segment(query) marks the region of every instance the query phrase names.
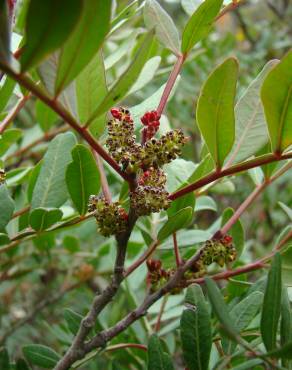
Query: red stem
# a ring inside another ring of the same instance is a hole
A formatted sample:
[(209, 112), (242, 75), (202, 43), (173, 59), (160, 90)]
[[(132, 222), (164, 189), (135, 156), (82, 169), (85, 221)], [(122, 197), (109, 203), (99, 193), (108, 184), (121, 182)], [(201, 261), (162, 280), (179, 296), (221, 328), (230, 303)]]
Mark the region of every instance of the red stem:
[(164, 90), (159, 104), (157, 108), (157, 112), (160, 117), (162, 114), (167, 102), (172, 89), (179, 74), (186, 57), (186, 55), (180, 55), (177, 60), (167, 82)]
[(174, 200), (187, 194), (215, 181), (220, 178), (231, 175), (248, 170), (249, 169), (264, 165), (272, 162), (279, 161), (292, 158), (292, 152), (290, 152), (279, 156), (275, 154), (269, 154), (235, 165), (220, 171), (216, 170), (207, 175), (203, 177), (197, 181), (179, 190), (174, 193), (170, 194), (169, 199)]
[(103, 194), (105, 199), (110, 203), (112, 202), (112, 198), (108, 183), (105, 173), (104, 167), (101, 159), (97, 152), (94, 150), (92, 150), (94, 156), (96, 160), (97, 165), (99, 170), (101, 182), (102, 190)]
[(16, 104), (8, 114), (3, 121), (0, 126), (0, 135), (7, 129), (10, 124), (14, 119), (18, 113), (23, 107), (28, 99), (30, 98), (31, 94), (28, 94), (19, 99), (18, 103)]
[(128, 181), (130, 185), (133, 183), (132, 177), (122, 171), (119, 165), (104, 149), (95, 139), (87, 129), (87, 128), (80, 126), (73, 116), (56, 100), (51, 98), (51, 97), (30, 79), (30, 78), (23, 74), (18, 74), (13, 71), (5, 65), (0, 64), (0, 67), (4, 72), (28, 90), (42, 101), (53, 110), (67, 123), (76, 131), (77, 131), (84, 140), (108, 163), (124, 180)]
[(147, 346), (141, 344), (135, 343), (121, 343), (119, 344), (110, 346), (106, 348), (106, 351), (112, 351), (120, 349), (129, 348), (134, 348), (142, 350), (147, 352)]
[(172, 236), (173, 236), (174, 253), (175, 254), (176, 264), (177, 267), (181, 265), (182, 262), (179, 249), (178, 247), (177, 238), (176, 232), (174, 232)]
[(131, 265), (129, 267), (125, 272), (124, 275), (124, 277), (126, 277), (132, 273), (135, 270), (148, 259), (155, 250), (159, 244), (159, 241), (157, 240), (153, 242), (143, 255), (139, 258)]

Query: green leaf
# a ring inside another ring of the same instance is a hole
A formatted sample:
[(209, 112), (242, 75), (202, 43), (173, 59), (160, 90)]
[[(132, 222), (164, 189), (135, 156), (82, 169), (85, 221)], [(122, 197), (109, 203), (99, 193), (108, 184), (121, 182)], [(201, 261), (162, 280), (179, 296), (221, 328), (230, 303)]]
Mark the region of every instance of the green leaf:
[(40, 172), (43, 161), (41, 160), (35, 165), (30, 175), (30, 177), (27, 189), (27, 197), (29, 202), (31, 203), (34, 189)]
[(84, 215), (87, 211), (88, 201), (90, 195), (94, 194), (98, 194), (100, 187), (100, 178), (98, 170), (96, 164), (95, 160), (93, 156), (88, 148), (80, 144), (77, 144), (72, 151), (73, 162), (69, 164), (66, 173), (66, 177), (67, 187), (70, 194), (72, 200), (80, 215)]
[(292, 315), (288, 293), (287, 287), (283, 287), (282, 293), (281, 306), (281, 321), (280, 326), (281, 340), (281, 344), (282, 346), (291, 341), (292, 341)]
[(15, 370), (29, 370), (31, 369), (27, 363), (24, 359), (21, 358), (16, 361)]
[(257, 153), (269, 140), (269, 139), (264, 112), (260, 97), (260, 90), (265, 78), (269, 72), (278, 62), (277, 60), (269, 61), (257, 77), (248, 87), (237, 103), (235, 109), (235, 120), (236, 124), (235, 129), (235, 141), (231, 152), (227, 161), (233, 164), (244, 160)]
[(228, 58), (212, 72), (202, 88), (198, 101), (197, 108), (197, 123), (211, 155), (218, 168), (221, 168), (227, 155), (228, 155), (232, 147), (234, 140), (235, 129), (234, 104), (238, 71), (238, 64), (236, 59), (232, 58)]
[(185, 227), (188, 226), (192, 219), (193, 215), (193, 210), (190, 206), (186, 208), (182, 209), (179, 211), (174, 215), (170, 217), (169, 218), (159, 231), (158, 234), (158, 239), (160, 242), (162, 241), (172, 234), (180, 229)]
[(36, 208), (31, 212), (29, 222), (32, 228), (37, 231), (42, 231), (47, 229), (62, 219), (63, 214), (61, 210), (56, 208)]
[(8, 102), (12, 95), (16, 82), (10, 78), (8, 77), (7, 76), (3, 85), (0, 90), (0, 112), (2, 112), (6, 107)]
[(159, 67), (161, 61), (161, 57), (157, 56), (154, 56), (146, 62), (136, 81), (130, 90), (127, 95), (129, 95), (135, 93), (135, 92), (140, 90), (152, 80), (155, 74)]
[(282, 257), (282, 277), (283, 283), (287, 286), (291, 287), (292, 285), (292, 242), (289, 247), (283, 252)]
[[(59, 59), (60, 53), (57, 51), (49, 56), (38, 68), (38, 73), (41, 79), (41, 80), (49, 94), (53, 96), (54, 94), (54, 90), (57, 73), (57, 67), (59, 63)], [(77, 101), (75, 87), (75, 80), (58, 96), (58, 101), (76, 118), (78, 119), (77, 110)]]
[(110, 33), (114, 32), (120, 25), (124, 24), (125, 21), (134, 15), (139, 8), (139, 4), (138, 0), (135, 0), (132, 2), (127, 6), (112, 20), (111, 25), (111, 31)]
[(290, 343), (287, 343), (280, 348), (278, 349), (276, 349), (265, 354), (266, 357), (270, 357), (286, 359), (292, 359), (292, 342), (288, 342)]
[[(108, 92), (106, 81), (105, 70), (102, 52), (100, 50), (79, 75), (76, 81), (76, 87), (78, 110), (79, 117), (81, 122), (86, 122), (91, 116), (96, 108), (101, 102)], [(104, 131), (106, 120), (106, 114), (93, 121), (90, 128), (91, 133), (96, 137), (101, 135)]]
[(41, 101), (39, 99), (36, 103), (35, 107), (36, 111), (36, 118), (42, 130), (45, 132), (49, 131), (49, 130), (54, 124), (58, 119), (58, 115), (49, 107)]
[(0, 348), (0, 369), (3, 370), (8, 370), (10, 369), (9, 358), (8, 352), (6, 348)]
[(208, 294), (213, 310), (223, 327), (230, 336), (234, 338), (238, 338), (238, 332), (228, 312), (227, 307), (221, 294), (216, 284), (213, 280), (206, 276), (205, 282)]
[(181, 49), (184, 54), (189, 52), (194, 46), (197, 43), (202, 39), (207, 36), (211, 29), (213, 23), (222, 6), (223, 0), (205, 0), (195, 11), (187, 23), (183, 31), (182, 38), (182, 47)]
[[(246, 362), (246, 360), (241, 364), (237, 366), (231, 368), (234, 370), (249, 370), (253, 369), (254, 370), (258, 369), (256, 366), (264, 362), (263, 361), (263, 360), (259, 358), (253, 358), (255, 359), (247, 360)], [(262, 369), (262, 367), (259, 368), (260, 369)]]
[(216, 203), (211, 197), (207, 196), (199, 196), (196, 200), (195, 212), (196, 212), (204, 210), (211, 210), (217, 212), (217, 205)]
[(208, 153), (197, 166), (190, 177), (188, 179), (188, 183), (192, 183), (195, 182), (212, 171), (214, 167), (214, 163), (209, 153)]
[(283, 151), (292, 144), (292, 124), (291, 126), (292, 114), (292, 50), (283, 57), (283, 58), (269, 73), (262, 86), (261, 95), (270, 136), (272, 148), (273, 151), (279, 153)]
[(83, 3), (83, 8), (81, 13), (81, 17), (76, 28), (68, 40), (64, 45), (61, 51), (58, 67), (57, 77), (55, 87), (55, 94), (58, 95), (81, 72), (92, 59), (99, 49), (109, 29), (111, 10), (111, 1), (104, 1), (88, 0)]
[(193, 209), (194, 209), (196, 202), (196, 198), (194, 193), (192, 192), (191, 192), (171, 202), (171, 206), (167, 211), (168, 216), (170, 217), (175, 215), (176, 213), (185, 208), (190, 207)]
[(3, 230), (4, 228), (8, 223), (12, 217), (15, 207), (13, 199), (11, 198), (8, 190), (6, 185), (2, 184), (1, 186), (0, 184), (0, 230)]
[(278, 203), (282, 209), (287, 215), (289, 218), (291, 222), (292, 220), (292, 208), (291, 208), (282, 202), (278, 202)]
[[(236, 249), (237, 253), (237, 259), (239, 258), (242, 253), (244, 246), (244, 229), (240, 220), (239, 218), (233, 225), (228, 233), (232, 236), (234, 245)], [(231, 218), (235, 211), (231, 208), (226, 208), (228, 209), (225, 209), (222, 215), (222, 217), (221, 226), (222, 226)]]
[(21, 62), (22, 72), (38, 64), (39, 62), (61, 46), (69, 36), (78, 20), (82, 9), (82, 0), (65, 0), (61, 1), (55, 0), (31, 0), (30, 2), (26, 19), (26, 40), (21, 57)]
[(276, 343), (278, 324), (280, 316), (281, 304), (281, 293), (282, 289), (281, 276), (281, 257), (279, 253), (276, 253), (271, 264), (270, 270), (268, 275), (268, 279), (266, 288), (262, 310), (261, 325), (260, 325), (262, 337), (265, 346), (268, 352), (276, 348)]
[(212, 344), (212, 340), (211, 319), (206, 301), (200, 286), (198, 285), (193, 285), (188, 288), (186, 295), (186, 308), (183, 312), (180, 323), (181, 337), (184, 360), (189, 370), (208, 370), (209, 361)]
[(8, 235), (4, 233), (0, 233), (0, 246), (2, 246), (8, 244), (10, 240)]
[(157, 334), (152, 334), (149, 340), (148, 349), (148, 365), (147, 369), (150, 370), (174, 370), (170, 356), (167, 353), (163, 352), (161, 344)]
[(7, 131), (6, 129), (2, 135), (0, 135), (0, 157), (4, 154), (5, 154), (8, 149), (21, 138), (22, 134), (22, 131), (19, 129), (8, 129)]
[(68, 308), (64, 310), (64, 317), (67, 323), (69, 329), (72, 334), (75, 335), (77, 334), (80, 324), (83, 318), (81, 315), (74, 311)]
[(66, 188), (65, 175), (66, 168), (71, 159), (71, 151), (76, 142), (75, 136), (69, 132), (68, 133), (60, 134), (52, 140), (44, 157), (40, 172), (33, 191), (31, 208), (33, 209), (41, 207), (49, 207), (58, 208), (65, 203), (68, 197)]
[(153, 43), (153, 33), (149, 32), (144, 38), (144, 40), (139, 50), (135, 56), (133, 61), (130, 65), (126, 70), (109, 91), (108, 93), (96, 109), (87, 122), (87, 124), (92, 123), (92, 121), (113, 106), (124, 97), (134, 84), (136, 81), (145, 63), (149, 57), (152, 49)]
[(255, 291), (242, 300), (237, 304), (233, 307), (229, 313), (232, 321), (237, 331), (241, 331), (247, 327), (258, 312), (261, 308), (264, 294), (258, 291)]
[(10, 26), (11, 21), (9, 18), (9, 16), (8, 1), (4, 0), (0, 0), (0, 58), (2, 63), (9, 64), (10, 62), (10, 39), (11, 33), (10, 29), (11, 25)]
[(37, 344), (30, 344), (32, 345), (27, 345), (22, 347), (22, 351), (25, 357), (28, 361), (30, 363), (34, 365), (38, 366), (42, 368), (49, 369), (53, 368), (56, 365), (60, 358), (59, 354), (57, 353), (52, 349), (46, 346)]
[(177, 55), (179, 54), (180, 44), (178, 32), (176, 27), (172, 19), (164, 9), (160, 5), (156, 0), (146, 0), (144, 7), (144, 21), (146, 26), (149, 30), (154, 29), (157, 37), (164, 47), (170, 49), (173, 53)]

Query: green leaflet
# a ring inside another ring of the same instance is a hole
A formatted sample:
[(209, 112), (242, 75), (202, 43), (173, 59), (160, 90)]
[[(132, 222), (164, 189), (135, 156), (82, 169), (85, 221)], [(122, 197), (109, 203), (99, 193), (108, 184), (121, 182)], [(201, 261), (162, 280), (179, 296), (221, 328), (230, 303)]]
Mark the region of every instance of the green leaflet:
[(32, 345), (27, 345), (22, 347), (22, 351), (26, 359), (32, 364), (38, 366), (42, 368), (49, 369), (53, 368), (57, 363), (60, 358), (60, 356), (52, 349), (46, 346), (42, 345), (34, 344), (30, 344)]
[(198, 285), (193, 285), (188, 288), (185, 301), (186, 301), (185, 308), (181, 317), (180, 325), (181, 337), (184, 359), (189, 370), (207, 370), (208, 368), (210, 353), (212, 345), (212, 340), (211, 319), (207, 304), (200, 286)]
[(33, 209), (41, 207), (51, 207), (58, 208), (66, 202), (68, 196), (65, 179), (65, 172), (67, 166), (71, 160), (71, 151), (76, 142), (75, 135), (69, 132), (68, 133), (60, 134), (51, 141), (45, 154), (41, 168), (35, 184), (32, 196), (31, 207)]
[(42, 231), (48, 228), (56, 223), (61, 220), (63, 215), (62, 211), (56, 208), (36, 208), (31, 212), (29, 221), (32, 228), (37, 231)]
[(276, 347), (276, 341), (279, 318), (280, 318), (281, 302), (281, 293), (282, 289), (281, 276), (281, 257), (279, 253), (276, 253), (271, 264), (271, 267), (268, 275), (268, 279), (264, 297), (264, 300), (262, 310), (261, 324), (260, 327), (263, 341), (267, 351), (273, 351)]
[(88, 0), (84, 2), (82, 14), (77, 26), (72, 34), (61, 50), (55, 86), (55, 95), (59, 95), (61, 91), (73, 81), (92, 59), (99, 49), (109, 29), (111, 9), (111, 1), (104, 1)]
[(95, 160), (93, 156), (88, 148), (80, 144), (77, 144), (72, 151), (72, 155), (73, 161), (68, 166), (66, 173), (66, 181), (68, 190), (72, 200), (80, 215), (84, 215), (87, 211), (88, 203), (89, 196), (93, 194), (98, 194), (100, 187), (100, 178), (98, 170), (96, 164)]
[(149, 57), (152, 49), (153, 43), (153, 32), (149, 32), (144, 38), (144, 40), (139, 50), (135, 56), (133, 61), (127, 69), (121, 76), (109, 91), (97, 108), (93, 112), (87, 122), (87, 124), (92, 124), (93, 120), (94, 120), (103, 113), (105, 113), (109, 108), (113, 106), (124, 97), (131, 88), (136, 81), (145, 63)]
[(150, 337), (148, 347), (148, 365), (147, 369), (150, 370), (174, 370), (174, 367), (173, 367), (171, 358), (167, 353), (163, 352), (161, 344), (159, 339), (157, 335), (155, 334), (154, 334)]
[(10, 220), (13, 214), (15, 207), (14, 201), (11, 197), (8, 190), (6, 185), (2, 184), (1, 186), (0, 184), (0, 231), (3, 230)]
[(186, 227), (191, 222), (193, 214), (193, 210), (192, 207), (187, 207), (178, 211), (175, 215), (171, 216), (158, 232), (158, 240), (161, 242), (169, 236), (180, 229)]
[(233, 146), (235, 131), (234, 104), (238, 71), (238, 64), (236, 59), (232, 58), (228, 58), (212, 72), (203, 86), (198, 100), (196, 116), (199, 128), (211, 155), (217, 167), (221, 168), (227, 155), (228, 155)]
[(163, 45), (165, 47), (171, 50), (174, 54), (179, 55), (180, 43), (178, 31), (172, 19), (164, 9), (160, 5), (156, 0), (146, 0), (144, 8), (144, 20), (146, 25), (149, 30), (155, 29), (156, 35), (158, 39)]
[(281, 152), (287, 148), (292, 144), (292, 127), (291, 123), (292, 119), (292, 67), (291, 69), (292, 61), (292, 49), (283, 58), (270, 72), (263, 83), (261, 91), (261, 97), (264, 107), (272, 148), (273, 152)]
[(223, 0), (205, 0), (195, 11), (187, 23), (183, 31), (182, 38), (182, 47), (181, 49), (183, 53), (188, 53), (194, 46), (198, 42), (208, 34), (216, 17), (219, 12), (223, 2)]
[(32, 0), (30, 1), (26, 20), (26, 41), (21, 58), (21, 67), (23, 72), (38, 64), (51, 53), (60, 47), (66, 40), (69, 36), (77, 22), (82, 8), (82, 0), (42, 0), (41, 2), (38, 0)]

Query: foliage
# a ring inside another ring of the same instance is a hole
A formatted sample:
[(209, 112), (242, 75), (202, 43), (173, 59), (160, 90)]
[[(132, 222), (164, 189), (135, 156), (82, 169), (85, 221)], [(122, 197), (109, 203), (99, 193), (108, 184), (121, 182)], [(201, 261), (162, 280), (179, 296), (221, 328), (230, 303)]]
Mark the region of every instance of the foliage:
[(53, 369), (188, 369), (292, 369), (292, 241), (290, 176), (292, 163), (292, 99), (291, 2), (199, 0), (66, 1), (0, 0), (0, 9), (0, 369), (4, 370)]

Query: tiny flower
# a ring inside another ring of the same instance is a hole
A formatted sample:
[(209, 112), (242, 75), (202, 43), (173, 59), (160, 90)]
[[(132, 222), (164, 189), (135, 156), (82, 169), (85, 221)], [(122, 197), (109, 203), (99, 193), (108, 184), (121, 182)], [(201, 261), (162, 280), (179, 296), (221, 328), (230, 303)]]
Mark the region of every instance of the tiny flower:
[(90, 196), (88, 210), (94, 213), (98, 226), (99, 232), (104, 236), (116, 235), (126, 230), (128, 222), (128, 215), (124, 209), (120, 206), (119, 202), (115, 202), (111, 203), (107, 202), (103, 197), (93, 195)]

